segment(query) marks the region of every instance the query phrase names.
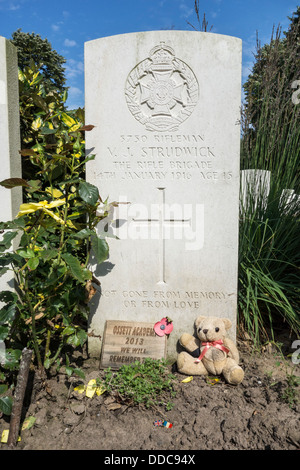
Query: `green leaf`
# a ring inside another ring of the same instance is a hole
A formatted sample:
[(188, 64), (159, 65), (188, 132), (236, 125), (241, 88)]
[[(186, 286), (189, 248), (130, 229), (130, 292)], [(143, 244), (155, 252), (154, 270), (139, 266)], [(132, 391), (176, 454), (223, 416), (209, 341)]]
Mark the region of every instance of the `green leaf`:
[(8, 385), (4, 384), (0, 384), (0, 395), (2, 395), (7, 392), (8, 388)]
[(29, 259), (27, 264), (29, 269), (32, 271), (36, 269), (39, 264), (39, 259), (38, 257), (34, 257)]
[(68, 344), (76, 348), (76, 347), (80, 346), (80, 341), (77, 335), (75, 333), (74, 335), (70, 335), (67, 339), (67, 344)]
[(67, 340), (67, 344), (71, 345), (74, 347), (84, 346), (83, 345), (87, 339), (87, 334), (84, 330), (80, 329), (76, 329), (74, 334), (68, 336)]
[[(5, 368), (13, 369), (18, 367), (19, 366), (19, 362), (22, 354), (22, 351), (21, 350), (13, 349), (7, 349), (5, 353), (5, 362), (3, 365), (4, 369)], [(2, 328), (1, 326), (0, 329)]]
[(32, 249), (28, 248), (25, 250), (21, 249), (17, 251), (18, 255), (19, 255), (24, 258), (27, 259), (36, 257), (35, 256), (35, 254)]
[(62, 101), (65, 102), (66, 102), (68, 97), (68, 93), (66, 89), (63, 93), (62, 97)]
[(16, 306), (14, 303), (12, 303), (3, 307), (0, 311), (0, 325), (11, 322), (15, 316)]
[(68, 336), (74, 333), (75, 332), (75, 328), (73, 326), (69, 326), (65, 328), (64, 329), (62, 333), (62, 335), (66, 335)]
[(66, 366), (65, 369), (66, 373), (69, 377), (71, 376), (73, 372), (73, 368)]
[(81, 230), (80, 231), (73, 235), (73, 238), (83, 239), (87, 238), (95, 233), (94, 231), (86, 228)]
[(46, 261), (47, 261), (54, 258), (58, 255), (58, 251), (54, 249), (50, 249), (48, 250), (44, 250), (39, 252), (40, 258), (41, 258)]
[(11, 416), (12, 408), (12, 403), (13, 405), (12, 397), (0, 397), (0, 409), (3, 413), (4, 414), (9, 416), (10, 414)]
[(73, 371), (73, 373), (80, 377), (80, 378), (85, 379), (85, 375), (83, 371), (82, 370), (78, 368), (74, 368)]
[(21, 429), (22, 431), (27, 430), (28, 430), (32, 427), (33, 427), (35, 423), (37, 418), (33, 416), (28, 416), (24, 421)]
[(29, 180), (28, 183), (29, 187), (26, 188), (26, 191), (30, 193), (32, 193), (36, 191), (40, 190), (41, 186), (41, 181), (39, 180)]
[(45, 369), (49, 369), (51, 365), (51, 362), (49, 358), (48, 358), (44, 360), (44, 365)]
[(76, 333), (79, 340), (80, 341), (80, 345), (83, 346), (83, 345), (87, 340), (87, 334), (85, 330), (81, 329), (78, 329)]
[(8, 336), (9, 332), (9, 327), (7, 326), (0, 326), (0, 341), (4, 341), (4, 339)]
[(19, 218), (13, 221), (4, 222), (0, 222), (0, 230), (11, 229), (25, 228), (24, 227), (25, 225), (24, 218)]
[(79, 185), (78, 192), (79, 195), (83, 201), (90, 205), (95, 205), (97, 202), (99, 198), (99, 192), (97, 187), (87, 182), (83, 181), (81, 181)]
[(17, 236), (18, 232), (14, 231), (16, 232), (8, 232), (4, 233), (4, 234), (1, 241), (0, 242), (0, 252), (2, 252), (11, 247), (12, 240)]
[(84, 282), (92, 278), (92, 274), (86, 268), (82, 267), (78, 259), (72, 255), (68, 253), (66, 253), (62, 255), (63, 260), (65, 261), (70, 269), (71, 273), (78, 281), (83, 282)]
[(0, 276), (4, 275), (4, 274), (10, 270), (8, 269), (10, 268), (4, 267), (0, 269)]
[(15, 302), (19, 299), (18, 298), (17, 294), (12, 291), (4, 291), (0, 292), (0, 301), (7, 303), (10, 302)]
[(91, 237), (91, 241), (92, 249), (98, 263), (100, 264), (106, 260), (108, 258), (109, 254), (109, 247), (105, 239), (100, 238), (95, 234)]
[(44, 128), (43, 126), (41, 133), (43, 134), (41, 135), (46, 135), (55, 134), (57, 131), (57, 129), (51, 129), (45, 126)]

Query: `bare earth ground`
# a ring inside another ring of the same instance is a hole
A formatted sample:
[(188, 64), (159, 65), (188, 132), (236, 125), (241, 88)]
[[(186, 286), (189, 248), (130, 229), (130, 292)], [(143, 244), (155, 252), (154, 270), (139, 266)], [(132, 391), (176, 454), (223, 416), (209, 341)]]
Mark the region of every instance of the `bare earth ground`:
[[(25, 450), (156, 450), (173, 452), (177, 451), (206, 450), (298, 450), (300, 446), (300, 402), (290, 405), (284, 399), (285, 395), (295, 398), (295, 393), (299, 397), (299, 387), (288, 386), (288, 377), (292, 374), (300, 377), (300, 364), (294, 367), (289, 357), (285, 362), (271, 347), (261, 353), (252, 353), (250, 348), (245, 342), (238, 344), (241, 357), (241, 364), (245, 371), (245, 377), (243, 383), (237, 386), (227, 385), (222, 378), (217, 384), (212, 385), (203, 377), (194, 377), (190, 383), (181, 383), (185, 377), (176, 372), (176, 397), (170, 400), (175, 404), (171, 411), (166, 411), (161, 407), (157, 409), (144, 409), (122, 406), (116, 409), (116, 405), (106, 393), (90, 398), (73, 390), (82, 380), (68, 378), (61, 373), (49, 379), (46, 387), (38, 389), (36, 383), (25, 408), (25, 417), (32, 416), (36, 418), (35, 425), (30, 429), (21, 432), (21, 439), (16, 449)], [(101, 376), (98, 362), (90, 359), (84, 359), (82, 368), (86, 376), (86, 383), (92, 378)], [(153, 422), (162, 418), (173, 424), (173, 428), (157, 427)], [(9, 419), (2, 416), (0, 420), (0, 433), (9, 427)], [(1, 443), (0, 450), (7, 449), (7, 444)]]

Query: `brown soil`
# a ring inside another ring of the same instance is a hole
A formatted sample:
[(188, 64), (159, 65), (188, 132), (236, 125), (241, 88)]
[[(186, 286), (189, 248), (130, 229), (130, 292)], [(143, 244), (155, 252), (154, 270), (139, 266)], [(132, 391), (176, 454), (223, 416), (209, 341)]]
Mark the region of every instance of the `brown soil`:
[[(21, 431), (21, 439), (16, 449), (25, 450), (156, 450), (171, 452), (194, 450), (296, 450), (300, 448), (300, 423), (299, 418), (300, 404), (293, 401), (299, 394), (299, 388), (289, 384), (288, 379), (293, 374), (299, 378), (300, 366), (293, 366), (290, 357), (285, 360), (269, 346), (264, 352), (254, 354), (246, 343), (239, 343), (241, 358), (241, 364), (245, 371), (245, 377), (243, 383), (237, 386), (228, 385), (222, 378), (214, 386), (203, 377), (194, 377), (190, 383), (181, 383), (185, 377), (175, 372), (176, 397), (170, 400), (175, 404), (171, 411), (166, 411), (162, 408), (156, 409), (146, 409), (122, 406), (117, 408), (107, 393), (89, 398), (72, 390), (81, 380), (66, 377), (64, 374), (58, 374), (47, 381), (46, 387), (42, 387), (38, 391), (36, 383), (31, 393), (30, 400), (25, 408), (25, 417), (33, 416), (37, 419), (32, 429)], [(85, 359), (81, 368), (86, 374), (85, 382), (101, 375), (98, 362), (90, 359)], [(173, 424), (171, 428), (154, 426), (154, 421), (164, 419)], [(0, 433), (9, 427), (9, 419), (4, 416), (0, 419)], [(1, 443), (0, 450), (6, 449), (8, 445)], [(293, 404), (287, 402), (288, 397)]]

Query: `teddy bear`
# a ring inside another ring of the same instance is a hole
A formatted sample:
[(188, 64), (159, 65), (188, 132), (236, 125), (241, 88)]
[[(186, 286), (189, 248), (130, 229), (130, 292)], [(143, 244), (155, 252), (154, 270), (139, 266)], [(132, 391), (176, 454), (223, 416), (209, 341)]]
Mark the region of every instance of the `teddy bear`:
[(198, 338), (187, 333), (183, 333), (179, 340), (180, 344), (189, 352), (183, 351), (177, 356), (177, 367), (179, 372), (186, 375), (219, 375), (223, 374), (226, 381), (230, 384), (236, 385), (242, 382), (244, 375), (244, 371), (239, 365), (239, 354), (236, 346), (232, 340), (227, 337), (227, 331), (232, 325), (231, 321), (226, 318), (211, 317), (199, 316), (195, 321), (195, 326)]

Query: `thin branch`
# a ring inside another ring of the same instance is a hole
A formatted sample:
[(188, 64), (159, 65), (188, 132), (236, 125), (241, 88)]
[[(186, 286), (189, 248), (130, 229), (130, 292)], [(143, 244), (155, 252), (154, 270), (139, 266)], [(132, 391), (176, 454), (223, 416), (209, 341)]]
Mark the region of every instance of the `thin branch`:
[(22, 411), (24, 398), (28, 380), (29, 370), (30, 365), (32, 357), (33, 351), (26, 348), (24, 348), (22, 352), (22, 356), (20, 366), (14, 398), (11, 417), (9, 433), (7, 445), (12, 448), (16, 446), (18, 438)]

